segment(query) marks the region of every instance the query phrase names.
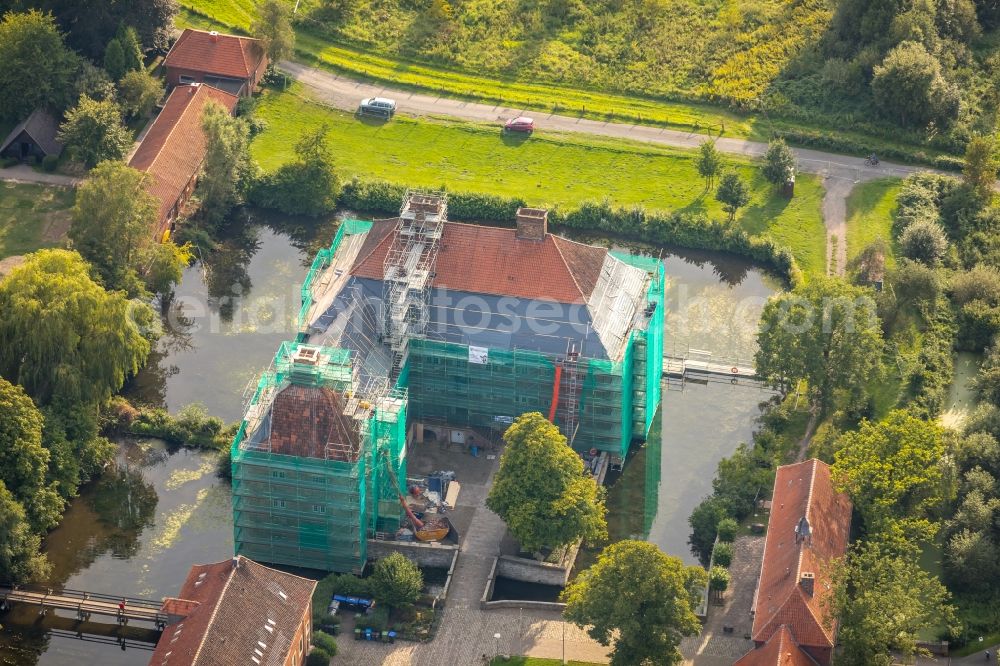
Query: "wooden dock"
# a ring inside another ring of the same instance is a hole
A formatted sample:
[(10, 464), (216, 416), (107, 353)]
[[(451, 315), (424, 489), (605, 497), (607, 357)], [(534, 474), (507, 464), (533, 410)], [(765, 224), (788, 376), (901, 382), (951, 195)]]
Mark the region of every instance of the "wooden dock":
[(751, 366), (743, 365), (738, 362), (727, 362), (723, 360), (698, 359), (694, 358), (685, 358), (666, 356), (663, 361), (663, 375), (669, 378), (683, 378), (688, 374), (702, 374), (722, 376), (738, 379), (756, 379), (756, 369)]
[[(42, 615), (52, 610), (72, 611), (78, 621), (88, 621), (92, 615), (97, 616), (113, 617), (118, 624), (124, 625), (131, 621), (151, 622), (158, 629), (162, 630), (171, 619), (169, 614), (161, 611), (162, 602), (146, 599), (123, 597), (72, 590), (58, 590), (34, 589), (6, 586), (0, 586), (0, 610), (16, 603), (38, 606)], [(124, 598), (124, 610), (120, 605)]]

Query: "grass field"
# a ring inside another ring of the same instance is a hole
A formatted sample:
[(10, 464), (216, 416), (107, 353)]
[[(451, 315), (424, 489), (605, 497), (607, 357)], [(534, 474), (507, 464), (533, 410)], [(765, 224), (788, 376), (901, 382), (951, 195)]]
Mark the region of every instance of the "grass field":
[(62, 246), (65, 242), (65, 235), (69, 225), (69, 210), (74, 203), (75, 191), (69, 188), (29, 184), (18, 184), (0, 181), (0, 259), (10, 256), (26, 254), (40, 248)]
[[(383, 179), (417, 187), (446, 187), (453, 191), (483, 192), (522, 197), (533, 206), (570, 206), (607, 197), (614, 205), (640, 204), (650, 209), (692, 211), (718, 217), (725, 215), (696, 172), (693, 153), (635, 143), (539, 131), (531, 137), (503, 137), (495, 126), (398, 117), (389, 123), (361, 122), (352, 115), (325, 107), (304, 97), (296, 85), (286, 92), (266, 91), (257, 113), (267, 124), (267, 129), (255, 138), (251, 151), (264, 169), (269, 171), (294, 158), (294, 144), (304, 131), (325, 123), (331, 128), (331, 142), (338, 170), (345, 177), (358, 176)], [(804, 175), (798, 180), (796, 197), (789, 201), (777, 195), (755, 167), (746, 162), (730, 161), (751, 186), (752, 200), (738, 218), (738, 223), (754, 234), (768, 234), (792, 249), (804, 272), (817, 275), (824, 271), (825, 234), (821, 214), (822, 189), (817, 178)]]
[[(858, 184), (852, 192), (847, 203), (847, 252), (849, 261), (861, 253), (864, 249), (878, 238), (882, 238), (892, 244), (891, 237), (892, 215), (895, 208), (896, 198), (901, 187), (901, 180), (894, 178), (887, 178)], [(886, 259), (886, 266), (891, 267), (896, 261), (891, 253)]]
[[(602, 85), (591, 78), (571, 82), (565, 79), (553, 81), (544, 76), (518, 77), (476, 66), (458, 67), (417, 60), (402, 53), (389, 54), (327, 37), (308, 30), (298, 29), (295, 58), (309, 64), (360, 79), (390, 84), (395, 87), (427, 91), (446, 96), (487, 101), (512, 106), (599, 119), (640, 122), (702, 133), (766, 140), (776, 131), (802, 131), (814, 133), (828, 129), (818, 124), (751, 113), (735, 114), (717, 106), (690, 101), (692, 94), (636, 92), (612, 92), (621, 89), (622, 76)], [(182, 10), (176, 22), (179, 26), (246, 32), (252, 19), (254, 0), (181, 0)], [(869, 136), (840, 126), (835, 130), (838, 139), (885, 152), (892, 147), (908, 154), (915, 147), (901, 139)], [(941, 153), (921, 144), (918, 148), (929, 158)], [(693, 67), (685, 60), (681, 69), (689, 70)], [(672, 27), (667, 33), (677, 34)]]

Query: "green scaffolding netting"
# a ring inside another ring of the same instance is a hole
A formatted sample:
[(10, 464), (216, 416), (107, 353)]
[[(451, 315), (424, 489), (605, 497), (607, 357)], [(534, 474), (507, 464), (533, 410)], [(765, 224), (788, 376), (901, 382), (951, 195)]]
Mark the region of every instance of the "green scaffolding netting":
[(314, 302), (312, 290), (315, 281), (331, 263), (344, 236), (369, 232), (374, 222), (352, 219), (346, 219), (341, 222), (330, 246), (319, 251), (313, 261), (300, 289), (301, 305), (297, 318), (298, 330), (303, 330), (309, 310)]
[[(265, 562), (332, 571), (361, 573), (367, 560), (367, 537), (377, 529), (393, 530), (399, 527), (400, 514), (394, 478), (406, 482), (406, 382), (400, 383), (374, 404), (359, 425), (360, 445), (356, 460), (346, 461), (274, 453), (255, 432), (265, 424), (275, 396), (289, 384), (328, 388), (349, 394), (353, 391), (349, 350), (287, 342), (280, 345), (271, 370), (263, 374), (230, 450), (232, 458), (234, 533), (236, 553)], [(304, 351), (309, 363), (296, 362)]]

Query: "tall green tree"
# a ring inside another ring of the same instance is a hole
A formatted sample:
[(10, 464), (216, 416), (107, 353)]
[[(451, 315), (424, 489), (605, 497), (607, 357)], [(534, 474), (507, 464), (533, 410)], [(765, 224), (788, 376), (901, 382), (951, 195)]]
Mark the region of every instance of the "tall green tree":
[(55, 526), (58, 522), (63, 505), (62, 500), (47, 480), (49, 453), (42, 445), (42, 415), (21, 388), (0, 377), (0, 479), (25, 509), (28, 520), (34, 530), (40, 532)]
[(982, 136), (974, 136), (966, 145), (965, 162), (963, 169), (963, 179), (987, 205), (993, 201), (998, 173), (1000, 169), (1000, 155), (995, 138)]
[(60, 110), (71, 101), (67, 93), (72, 89), (71, 80), (79, 59), (67, 49), (51, 15), (32, 10), (25, 13), (5, 13), (0, 21), (0, 92), (0, 119), (16, 122), (22, 120), (35, 108), (44, 107)]
[(594, 565), (580, 574), (563, 592), (562, 599), (567, 605), (563, 617), (588, 631), (592, 638), (604, 646), (614, 645), (610, 663), (614, 666), (668, 666), (682, 662), (679, 646), (683, 637), (696, 635), (701, 627), (693, 609), (698, 606), (702, 587), (708, 582), (705, 570), (697, 566), (685, 566), (680, 559), (663, 553), (654, 543), (626, 540), (607, 546)]
[(583, 461), (568, 445), (564, 436), (537, 411), (520, 416), (504, 435), (506, 446), (486, 503), (488, 508), (505, 520), (512, 534), (527, 551), (536, 551), (544, 547), (554, 548), (570, 544), (581, 538), (593, 541), (605, 538), (607, 534), (603, 491), (591, 477), (584, 475)]
[(794, 155), (783, 138), (777, 138), (769, 142), (768, 147), (763, 159), (762, 173), (767, 180), (774, 184), (784, 184), (790, 176), (794, 175), (795, 169), (795, 159)]
[(733, 222), (739, 209), (743, 207), (748, 203), (750, 198), (748, 188), (744, 182), (736, 172), (730, 171), (723, 175), (716, 193), (715, 198), (723, 204), (723, 208), (729, 215), (729, 221)]
[(243, 198), (247, 190), (256, 177), (256, 167), (249, 154), (250, 135), (248, 123), (243, 118), (234, 118), (223, 106), (211, 101), (204, 110), (202, 123), (207, 143), (207, 149), (198, 186), (201, 203), (200, 214), (212, 225), (222, 221)]
[(722, 169), (723, 163), (723, 159), (721, 154), (717, 149), (714, 141), (706, 140), (700, 144), (699, 153), (697, 160), (697, 167), (699, 174), (705, 181), (706, 190), (711, 190), (714, 184), (715, 179)]
[(904, 537), (918, 539), (933, 537), (937, 527), (930, 520), (930, 513), (942, 504), (946, 496), (944, 466), (945, 450), (942, 428), (935, 423), (920, 419), (903, 410), (894, 410), (881, 422), (863, 421), (859, 429), (841, 436), (832, 471), (836, 486), (849, 494), (863, 520), (869, 539)]
[(136, 71), (143, 69), (143, 57), (142, 46), (136, 31), (132, 26), (121, 24), (118, 31), (116, 38), (121, 47), (123, 56), (124, 72)]
[(295, 33), (291, 24), (291, 13), (289, 3), (278, 0), (264, 0), (257, 6), (258, 15), (251, 25), (251, 34), (261, 41), (272, 67), (293, 53), (295, 41)]
[(370, 580), (372, 594), (378, 603), (384, 604), (392, 608), (398, 608), (410, 606), (418, 600), (423, 588), (423, 579), (421, 571), (415, 563), (400, 553), (393, 553), (377, 561)]
[(125, 55), (120, 41), (116, 38), (110, 41), (105, 51), (103, 63), (104, 69), (112, 80), (116, 81), (120, 80), (127, 71), (125, 61)]
[(121, 388), (126, 378), (139, 370), (150, 351), (150, 340), (143, 334), (152, 329), (155, 316), (146, 304), (128, 301), (123, 293), (106, 291), (91, 279), (88, 265), (78, 253), (64, 250), (42, 250), (29, 256), (26, 262), (12, 271), (0, 284), (0, 376), (21, 385), (38, 405), (63, 400), (86, 405), (100, 404)]
[(871, 85), (872, 93), (876, 103), (886, 116), (905, 127), (922, 127), (933, 121), (945, 127), (957, 117), (959, 109), (959, 94), (957, 88), (943, 77), (939, 61), (920, 43), (908, 41), (902, 43), (887, 54), (882, 64), (875, 66)]
[(305, 134), (295, 145), (296, 160), (281, 167), (261, 180), (252, 192), (253, 203), (268, 208), (273, 208), (289, 214), (299, 214), (315, 216), (331, 212), (335, 209), (340, 187), (328, 141), (329, 126), (323, 125)]
[(755, 363), (758, 375), (763, 379), (786, 390), (803, 379), (807, 382), (815, 406), (824, 409), (829, 406), (835, 390), (845, 390), (858, 397), (866, 383), (878, 373), (884, 343), (880, 322), (869, 290), (833, 278), (820, 278), (769, 300), (762, 312)]
[(146, 189), (149, 176), (118, 161), (105, 161), (94, 168), (89, 177), (79, 188), (72, 213), (73, 221), (69, 234), (74, 246), (96, 269), (106, 287), (135, 293), (137, 287), (138, 271), (154, 244), (153, 232), (157, 219), (159, 203)]
[(90, 167), (106, 160), (120, 160), (125, 156), (132, 144), (132, 136), (122, 122), (121, 111), (117, 104), (109, 99), (98, 101), (85, 97), (81, 97), (77, 106), (67, 112), (58, 134), (59, 140), (65, 145), (72, 156)]
[(939, 580), (920, 568), (918, 549), (912, 547), (899, 551), (878, 543), (862, 543), (854, 548), (833, 570), (833, 593), (830, 611), (839, 621), (838, 637), (842, 652), (837, 661), (848, 666), (890, 666), (895, 663), (892, 653), (900, 653), (905, 659), (917, 653), (917, 639), (922, 632), (941, 625), (951, 626), (955, 624), (954, 610), (949, 603), (950, 596)]
[(129, 118), (143, 117), (151, 113), (157, 103), (164, 95), (164, 87), (162, 82), (144, 69), (140, 68), (126, 73), (119, 82), (118, 88), (120, 94), (122, 110)]
[(8, 489), (2, 480), (0, 482), (0, 579), (15, 582), (31, 582), (40, 580), (47, 576), (51, 566), (41, 551), (41, 539), (31, 528), (26, 518), (25, 510)]

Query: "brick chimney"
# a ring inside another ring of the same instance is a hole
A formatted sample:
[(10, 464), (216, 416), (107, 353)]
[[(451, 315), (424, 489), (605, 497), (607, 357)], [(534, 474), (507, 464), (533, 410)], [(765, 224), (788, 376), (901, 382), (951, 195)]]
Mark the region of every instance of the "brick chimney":
[(805, 592), (811, 597), (814, 593), (815, 576), (813, 572), (802, 572), (800, 578), (800, 585)]
[(210, 34), (210, 40), (214, 43), (218, 41), (219, 32), (218, 34), (218, 32), (213, 30), (214, 31), (210, 31), (209, 36)]
[(516, 230), (515, 237), (520, 240), (539, 241), (543, 241), (547, 232), (547, 210), (543, 209), (525, 208), (518, 208), (516, 216)]

